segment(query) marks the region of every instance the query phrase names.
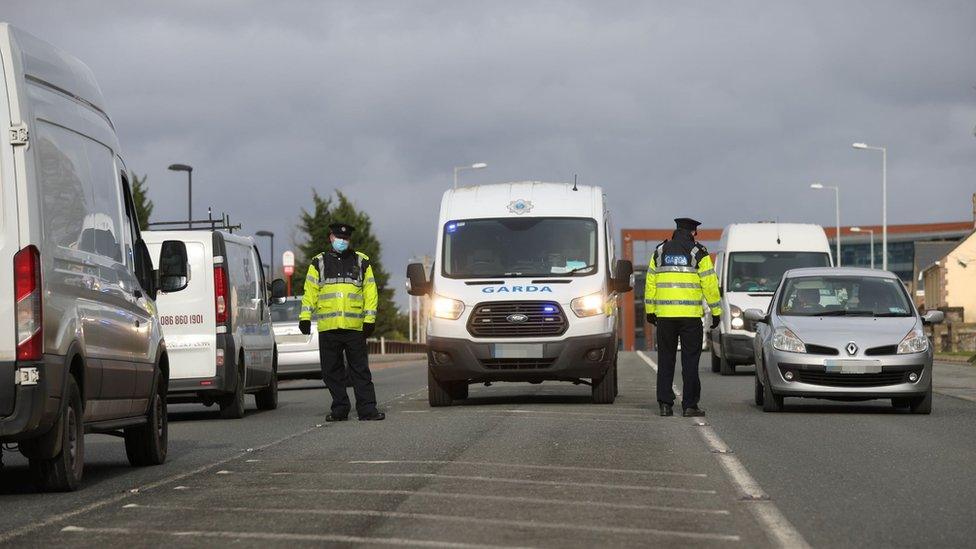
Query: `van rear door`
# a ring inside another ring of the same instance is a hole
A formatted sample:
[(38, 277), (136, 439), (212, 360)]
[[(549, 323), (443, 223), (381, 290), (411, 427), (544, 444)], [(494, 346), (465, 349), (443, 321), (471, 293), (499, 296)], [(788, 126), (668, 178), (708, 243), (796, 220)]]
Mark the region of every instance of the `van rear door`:
[[(19, 248), (16, 177), (18, 172), (14, 167), (14, 149), (10, 140), (10, 131), (0, 131), (0, 296), (14, 296), (13, 277), (13, 256)], [(0, 417), (8, 416), (13, 412), (16, 387), (14, 381), (16, 345), (14, 303), (10, 297), (0, 298)], [(18, 113), (20, 109), (11, 109), (7, 90), (16, 87), (13, 77), (13, 69), (9, 39), (5, 27), (0, 30), (0, 128), (12, 128), (11, 112)]]

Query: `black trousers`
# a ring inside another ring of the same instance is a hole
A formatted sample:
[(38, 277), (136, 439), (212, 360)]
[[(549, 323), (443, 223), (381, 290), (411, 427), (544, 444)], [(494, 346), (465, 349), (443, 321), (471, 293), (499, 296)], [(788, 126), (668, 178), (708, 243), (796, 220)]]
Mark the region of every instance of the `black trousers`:
[(353, 385), (356, 401), (356, 409), (359, 417), (372, 415), (377, 412), (375, 390), (368, 364), (368, 350), (366, 339), (361, 331), (349, 330), (331, 330), (319, 332), (319, 345), (322, 376), (332, 398), (331, 412), (333, 416), (344, 417), (349, 414), (351, 406), (346, 384), (347, 378), (343, 356), (343, 352), (349, 367), (349, 377)]
[(698, 318), (658, 318), (655, 332), (658, 352), (657, 399), (659, 403), (673, 404), (676, 397), (672, 388), (675, 371), (678, 344), (680, 339), (681, 347), (682, 379), (682, 408), (685, 409), (698, 406), (701, 390), (699, 370), (703, 332), (702, 320)]

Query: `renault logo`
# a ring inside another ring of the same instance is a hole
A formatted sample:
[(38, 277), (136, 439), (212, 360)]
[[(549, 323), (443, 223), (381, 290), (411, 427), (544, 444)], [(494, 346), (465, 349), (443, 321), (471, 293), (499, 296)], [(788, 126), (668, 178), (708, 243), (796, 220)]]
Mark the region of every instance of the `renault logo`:
[(858, 346), (852, 341), (847, 344), (846, 349), (848, 353), (848, 354), (852, 356), (856, 354), (858, 350)]
[(522, 323), (528, 321), (528, 316), (524, 314), (515, 313), (517, 314), (513, 314), (506, 316), (506, 320), (511, 323)]

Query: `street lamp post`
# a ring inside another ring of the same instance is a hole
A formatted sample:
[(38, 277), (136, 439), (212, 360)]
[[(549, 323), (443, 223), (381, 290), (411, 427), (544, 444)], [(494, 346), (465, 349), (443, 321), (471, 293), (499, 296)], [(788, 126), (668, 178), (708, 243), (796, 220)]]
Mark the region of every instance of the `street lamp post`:
[(886, 178), (887, 154), (886, 147), (880, 146), (871, 146), (861, 142), (852, 144), (852, 147), (856, 149), (879, 151), (882, 153), (882, 269), (888, 271), (887, 223), (887, 187)]
[(835, 193), (836, 241), (836, 266), (841, 266), (841, 236), (840, 213), (839, 188), (838, 186), (824, 185), (821, 183), (812, 183), (809, 188), (816, 189), (832, 189)]
[(458, 179), (459, 171), (463, 170), (472, 169), (482, 169), (487, 167), (486, 163), (481, 162), (479, 163), (475, 163), (469, 166), (454, 167), (454, 188), (456, 189), (458, 186)]
[(874, 255), (875, 251), (874, 244), (874, 230), (870, 229), (863, 229), (859, 227), (852, 227), (850, 232), (856, 233), (867, 232), (870, 236), (870, 268), (873, 269), (875, 268), (875, 264)]
[(192, 228), (192, 173), (193, 169), (191, 166), (184, 164), (172, 164), (167, 168), (172, 171), (182, 171), (187, 173), (188, 177), (188, 217), (189, 227)]
[(274, 280), (274, 260), (275, 256), (274, 251), (274, 232), (264, 230), (260, 230), (255, 233), (256, 236), (269, 237), (270, 239), (270, 251), (271, 255), (270, 262), (270, 278)]

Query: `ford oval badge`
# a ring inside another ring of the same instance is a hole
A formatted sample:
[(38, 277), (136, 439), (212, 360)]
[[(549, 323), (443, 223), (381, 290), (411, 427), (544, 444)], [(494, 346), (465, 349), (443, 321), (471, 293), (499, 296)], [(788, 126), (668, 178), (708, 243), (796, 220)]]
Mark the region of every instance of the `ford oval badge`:
[(511, 323), (522, 323), (528, 321), (528, 316), (524, 314), (516, 313), (506, 316), (506, 320)]

